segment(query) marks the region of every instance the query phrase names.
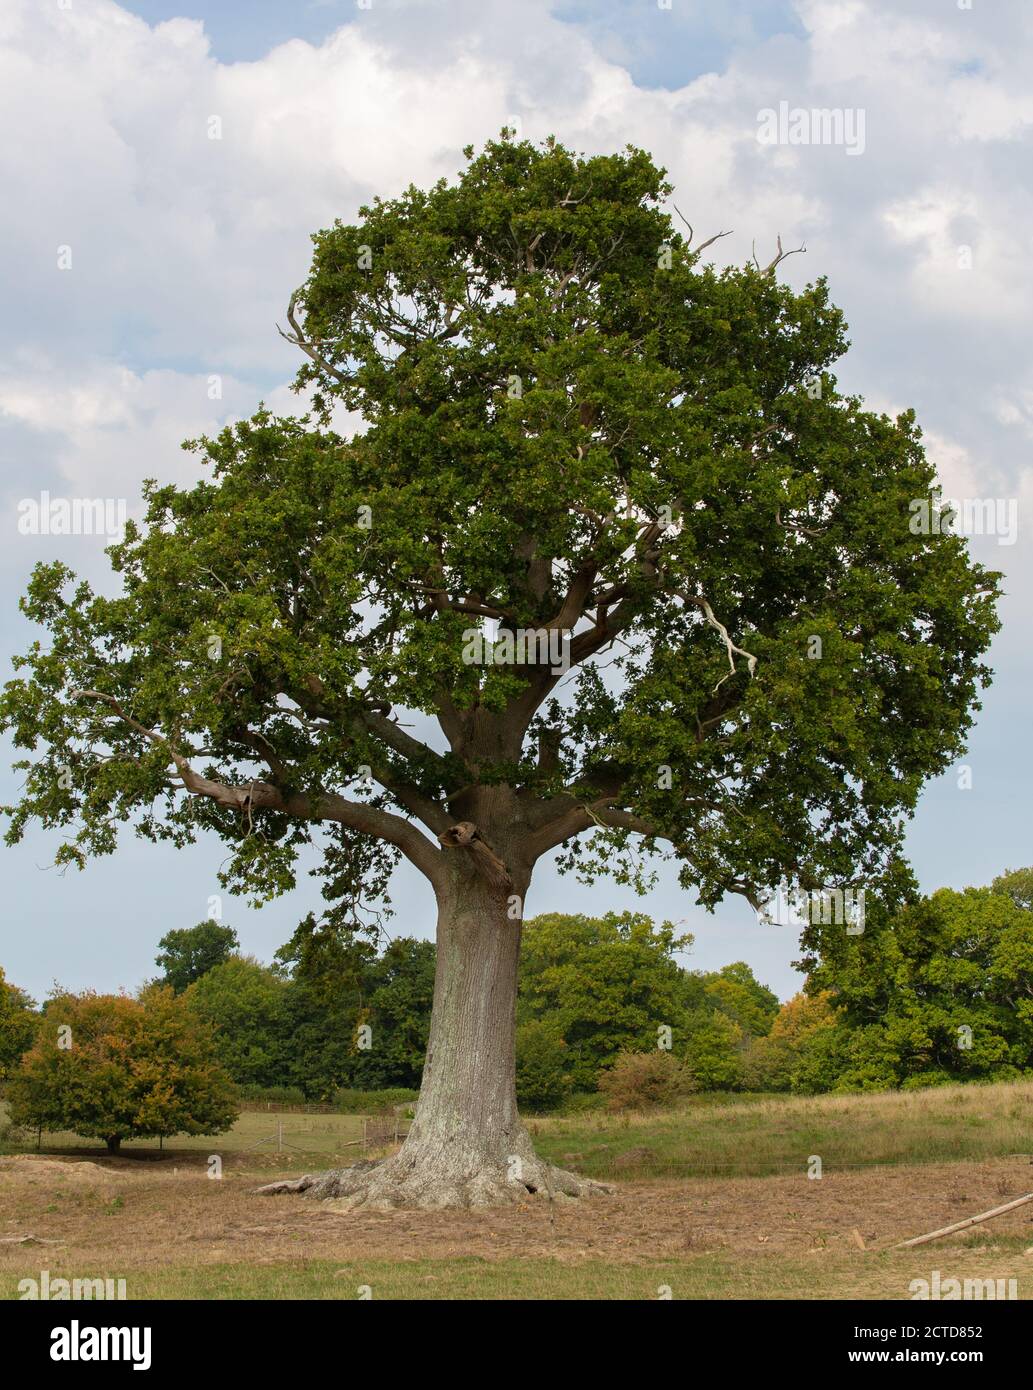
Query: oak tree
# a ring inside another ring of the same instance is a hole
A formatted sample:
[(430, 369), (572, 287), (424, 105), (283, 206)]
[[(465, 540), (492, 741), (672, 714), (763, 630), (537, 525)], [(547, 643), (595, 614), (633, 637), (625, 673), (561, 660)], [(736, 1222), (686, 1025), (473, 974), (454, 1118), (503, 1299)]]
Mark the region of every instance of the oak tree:
[(995, 628), (996, 577), (973, 563), (951, 527), (920, 524), (936, 478), (912, 413), (889, 419), (839, 391), (832, 367), (846, 347), (844, 324), (821, 279), (796, 293), (776, 277), (784, 251), (718, 272), (686, 221), (668, 213), (665, 175), (641, 149), (594, 157), (502, 137), (468, 159), (459, 179), (373, 203), (316, 235), (310, 277), (290, 300), (284, 333), (305, 357), (297, 385), (312, 390), (315, 417), (277, 418), (267, 411), (196, 444), (212, 474), (193, 488), (148, 484), (145, 515), (110, 552), (121, 591), (104, 597), (56, 562), (36, 569), (23, 608), (48, 631), (7, 689), (2, 715), (29, 756), (11, 839), (32, 819), (65, 832), (61, 861), (113, 851), (120, 822), (179, 846), (210, 830), (230, 845), (226, 885), (260, 898), (287, 890), (302, 846), (322, 846), (328, 892), (350, 914), (381, 895), (398, 855), (425, 875), (438, 907), (435, 1001), (419, 1108), (402, 1152), (375, 1168), (337, 1171), (300, 1185), (361, 1204), (481, 1205), (588, 1185), (539, 1161), (517, 1113), (514, 1084), (514, 1011), (521, 916), (536, 862), (558, 850), (562, 867), (640, 885), (664, 853), (705, 907), (734, 892), (757, 899), (784, 877), (807, 888), (864, 882), (894, 850), (923, 783), (958, 756), (986, 670), (980, 659)]

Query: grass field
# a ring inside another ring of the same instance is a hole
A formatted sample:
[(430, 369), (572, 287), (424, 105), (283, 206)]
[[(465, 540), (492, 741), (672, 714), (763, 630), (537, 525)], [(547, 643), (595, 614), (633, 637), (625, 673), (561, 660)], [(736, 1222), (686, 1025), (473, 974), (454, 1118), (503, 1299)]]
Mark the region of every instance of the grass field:
[(544, 1119), (530, 1122), (539, 1150), (555, 1161), (565, 1159), (591, 1177), (617, 1177), (628, 1163), (636, 1176), (764, 1175), (801, 1170), (812, 1153), (821, 1156), (825, 1170), (885, 1164), (915, 1164), (1033, 1154), (1033, 1083), (1011, 1083), (988, 1086), (955, 1086), (916, 1091), (817, 1097), (707, 1097), (688, 1107), (659, 1116), (645, 1114), (618, 1116), (595, 1112), (572, 1119)]
[[(358, 1154), (363, 1132), (363, 1117), (349, 1114), (311, 1114), (244, 1111), (229, 1132), (208, 1139), (189, 1136), (178, 1136), (165, 1140), (161, 1150), (156, 1139), (125, 1141), (121, 1153), (142, 1157), (152, 1155), (157, 1159), (161, 1153), (196, 1153), (202, 1146), (206, 1153), (242, 1155), (253, 1154), (260, 1165), (268, 1167), (271, 1155), (284, 1154), (284, 1162), (291, 1163), (298, 1154), (307, 1159), (319, 1159), (328, 1164), (337, 1158), (344, 1164)], [(96, 1154), (104, 1150), (97, 1140), (85, 1139), (69, 1132), (47, 1133), (42, 1136), (41, 1151), (46, 1153), (86, 1151)], [(25, 1136), (22, 1143), (0, 1142), (0, 1153), (35, 1152), (35, 1134)], [(6, 1117), (6, 1105), (0, 1101), (0, 1134)]]
[[(125, 1277), (130, 1298), (269, 1299), (575, 1299), (907, 1298), (914, 1278), (1015, 1279), (1019, 1298), (1033, 1297), (1033, 1202), (992, 1222), (912, 1251), (892, 1250), (895, 1241), (943, 1226), (1033, 1190), (1033, 1084), (1018, 1084), (831, 1098), (735, 1098), (689, 1105), (675, 1112), (618, 1118), (602, 1115), (532, 1121), (540, 1150), (579, 1169), (615, 1180), (611, 1196), (561, 1204), (535, 1200), (496, 1212), (347, 1212), (296, 1197), (256, 1197), (256, 1182), (356, 1156), (362, 1120), (355, 1116), (245, 1113), (231, 1134), (207, 1141), (180, 1140), (159, 1155), (154, 1144), (131, 1146), (114, 1160), (68, 1136), (46, 1136), (44, 1150), (0, 1159), (0, 1297), (15, 1298), (21, 1277)], [(223, 1156), (223, 1180), (207, 1178), (211, 1153)], [(822, 1180), (806, 1177), (811, 1155), (822, 1157)], [(282, 1118), (285, 1147), (276, 1152), (277, 1121)]]

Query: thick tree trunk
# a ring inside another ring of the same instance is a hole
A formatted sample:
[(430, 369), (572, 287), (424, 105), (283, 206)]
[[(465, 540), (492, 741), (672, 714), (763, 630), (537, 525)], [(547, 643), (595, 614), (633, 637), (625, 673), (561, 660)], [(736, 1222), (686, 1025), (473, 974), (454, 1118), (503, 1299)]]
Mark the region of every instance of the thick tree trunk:
[(120, 1152), (121, 1136), (111, 1136), (106, 1139), (106, 1148), (109, 1153), (114, 1154)]
[(349, 1207), (392, 1208), (398, 1206), (432, 1208), (494, 1206), (540, 1194), (545, 1197), (586, 1195), (603, 1187), (555, 1168), (538, 1158), (517, 1111), (515, 1088), (515, 1016), (521, 921), (509, 915), (509, 890), (487, 883), (484, 877), (457, 862), (450, 887), (439, 899), (435, 990), (427, 1057), (414, 1120), (401, 1150), (391, 1158), (271, 1186), (263, 1191), (305, 1191), (319, 1198), (338, 1198)]

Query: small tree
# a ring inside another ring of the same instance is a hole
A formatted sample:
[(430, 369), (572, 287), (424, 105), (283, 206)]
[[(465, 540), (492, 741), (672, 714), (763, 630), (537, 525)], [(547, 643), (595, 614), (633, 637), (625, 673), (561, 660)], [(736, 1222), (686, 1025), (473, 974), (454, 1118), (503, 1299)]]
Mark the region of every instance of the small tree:
[(236, 931), (213, 920), (208, 919), (191, 928), (172, 929), (159, 940), (160, 953), (155, 960), (164, 973), (163, 983), (169, 984), (178, 995), (211, 969), (227, 960), (240, 947)]
[(62, 994), (49, 999), (34, 1045), (26, 1054), (8, 1086), (12, 1120), (19, 1124), (103, 1139), (110, 1153), (118, 1152), (123, 1139), (190, 1134), (216, 1134), (229, 1128), (238, 1112), (231, 1082), (215, 1058), (211, 1032), (169, 987), (151, 986), (137, 1000), (124, 995)]

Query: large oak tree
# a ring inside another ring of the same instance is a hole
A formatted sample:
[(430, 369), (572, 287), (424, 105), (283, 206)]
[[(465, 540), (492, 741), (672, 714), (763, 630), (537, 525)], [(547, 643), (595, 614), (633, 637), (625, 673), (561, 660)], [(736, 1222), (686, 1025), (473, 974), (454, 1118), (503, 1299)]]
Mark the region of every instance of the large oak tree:
[[(514, 1008), (521, 914), (536, 862), (559, 848), (562, 866), (638, 884), (656, 853), (675, 856), (683, 884), (709, 906), (731, 891), (757, 900), (783, 877), (806, 888), (871, 882), (894, 851), (923, 782), (958, 756), (987, 669), (980, 661), (995, 627), (996, 576), (980, 570), (948, 527), (914, 527), (912, 503), (928, 500), (936, 479), (911, 413), (889, 420), (839, 392), (831, 369), (847, 342), (823, 280), (795, 294), (775, 276), (781, 256), (717, 273), (663, 207), (672, 190), (642, 150), (582, 159), (551, 140), (539, 147), (502, 138), (468, 161), (459, 181), (381, 201), (317, 235), (310, 277), (291, 300), (284, 333), (306, 356), (297, 384), (313, 391), (315, 418), (275, 418), (266, 411), (198, 444), (212, 477), (189, 490), (149, 484), (145, 520), (109, 552), (122, 583), (118, 597), (99, 597), (58, 562), (35, 570), (23, 609), (48, 630), (7, 689), (3, 716), (32, 756), (10, 838), (31, 818), (68, 831), (62, 861), (113, 851), (120, 821), (178, 845), (213, 830), (231, 846), (226, 884), (261, 897), (288, 889), (300, 849), (320, 844), (330, 898), (355, 909), (379, 896), (399, 855), (424, 874), (438, 901), (438, 957), (433, 1018), (418, 1114), (401, 1153), (375, 1168), (337, 1171), (302, 1186), (368, 1204), (490, 1204), (536, 1191), (582, 1193), (588, 1185), (539, 1161), (518, 1116), (514, 1092)], [(332, 428), (336, 409), (362, 417), (352, 439)]]

